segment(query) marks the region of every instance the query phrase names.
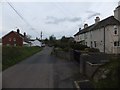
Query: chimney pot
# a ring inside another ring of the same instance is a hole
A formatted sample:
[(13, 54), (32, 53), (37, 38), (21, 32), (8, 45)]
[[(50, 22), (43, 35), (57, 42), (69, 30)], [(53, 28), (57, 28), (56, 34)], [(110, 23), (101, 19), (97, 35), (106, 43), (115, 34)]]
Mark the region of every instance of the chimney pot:
[(20, 30), (18, 28), (17, 31), (18, 35), (20, 32)]
[(84, 28), (87, 28), (88, 26), (88, 24), (84, 24)]
[(79, 28), (79, 33), (81, 30), (81, 28)]
[(97, 17), (96, 16), (95, 23), (97, 23), (101, 20), (99, 19), (101, 18)]
[(26, 37), (26, 33), (24, 31), (24, 37)]

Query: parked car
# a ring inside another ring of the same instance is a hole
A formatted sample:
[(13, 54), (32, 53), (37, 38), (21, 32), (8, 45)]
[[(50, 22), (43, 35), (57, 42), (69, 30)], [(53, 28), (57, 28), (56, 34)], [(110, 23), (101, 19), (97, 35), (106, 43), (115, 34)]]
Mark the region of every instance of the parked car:
[(43, 47), (45, 47), (45, 44), (40, 45)]

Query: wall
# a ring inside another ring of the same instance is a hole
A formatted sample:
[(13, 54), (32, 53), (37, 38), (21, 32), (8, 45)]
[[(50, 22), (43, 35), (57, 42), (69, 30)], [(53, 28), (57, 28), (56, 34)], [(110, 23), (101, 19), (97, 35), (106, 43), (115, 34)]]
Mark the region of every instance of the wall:
[(80, 40), (79, 35), (78, 35), (74, 37), (74, 40), (77, 42), (81, 41)]
[[(14, 33), (10, 33), (10, 34), (2, 38), (2, 41), (3, 45), (7, 45), (8, 44), (14, 46), (14, 42), (13, 39), (16, 38), (16, 42), (17, 46), (22, 46), (23, 44), (23, 39)], [(9, 38), (11, 38), (11, 41), (9, 41)]]
[[(120, 41), (120, 26), (117, 26), (118, 30), (118, 34), (116, 36), (114, 33), (114, 26), (116, 25), (110, 25), (108, 26), (107, 26), (104, 28), (102, 28), (88, 32), (84, 33), (79, 35), (80, 39), (80, 41), (85, 40), (85, 45), (87, 45), (89, 47), (98, 48), (100, 51), (100, 52), (104, 52), (104, 30), (105, 28), (105, 52), (108, 53), (119, 53), (115, 51), (114, 42), (115, 41)], [(96, 42), (96, 47), (95, 47), (95, 43), (93, 42)], [(91, 42), (92, 40), (92, 44), (91, 46)]]
[(91, 78), (92, 76), (96, 71), (99, 67), (107, 62), (109, 62), (109, 60), (112, 56), (112, 55), (100, 53), (85, 53), (87, 54), (82, 54), (80, 57), (80, 73), (87, 76)]

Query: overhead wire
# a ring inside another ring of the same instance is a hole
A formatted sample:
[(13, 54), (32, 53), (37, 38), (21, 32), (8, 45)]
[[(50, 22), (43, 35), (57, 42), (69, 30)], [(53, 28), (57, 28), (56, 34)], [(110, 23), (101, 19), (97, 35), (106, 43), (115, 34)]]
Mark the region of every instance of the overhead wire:
[(35, 31), (35, 27), (34, 29), (33, 26), (29, 23), (28, 22), (22, 15), (18, 12), (12, 4), (13, 3), (11, 3), (6, 0), (6, 1), (8, 4), (14, 11), (26, 24), (30, 27), (30, 30), (34, 31), (38, 34), (39, 33), (36, 29)]

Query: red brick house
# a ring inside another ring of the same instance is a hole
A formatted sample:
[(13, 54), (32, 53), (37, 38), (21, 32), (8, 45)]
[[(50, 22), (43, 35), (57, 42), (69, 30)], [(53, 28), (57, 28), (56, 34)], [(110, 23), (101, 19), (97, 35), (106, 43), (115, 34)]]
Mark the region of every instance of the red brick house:
[(17, 28), (17, 32), (13, 31), (9, 32), (9, 33), (2, 37), (2, 45), (5, 46), (23, 46), (23, 44), (26, 40), (26, 33), (23, 34), (25, 35), (20, 34), (20, 30), (18, 29)]

